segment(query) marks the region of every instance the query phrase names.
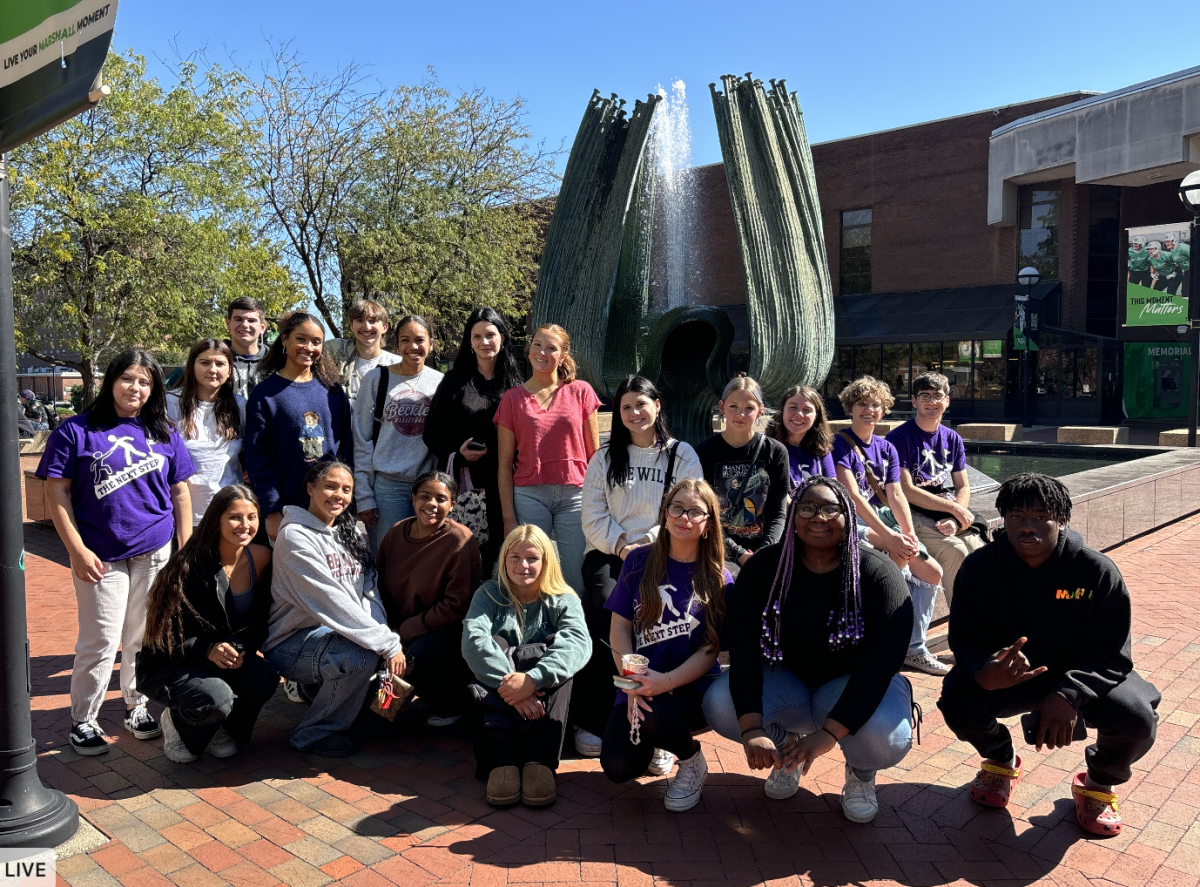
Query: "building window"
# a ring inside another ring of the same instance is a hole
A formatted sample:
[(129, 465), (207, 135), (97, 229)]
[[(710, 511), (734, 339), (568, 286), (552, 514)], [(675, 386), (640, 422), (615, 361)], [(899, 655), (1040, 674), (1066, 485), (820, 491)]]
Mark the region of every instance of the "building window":
[(1086, 326), (1087, 333), (1116, 338), (1118, 328), (1118, 310), (1121, 290), (1119, 284), (1123, 277), (1122, 271), (1124, 267), (1119, 258), (1120, 234), (1120, 188), (1113, 186), (1089, 186), (1089, 236)]
[(872, 209), (864, 209), (841, 212), (840, 289), (842, 295), (870, 293), (872, 289), (871, 280), (871, 231)]
[(1026, 186), (1020, 190), (1020, 241), (1018, 261), (1018, 270), (1029, 265), (1039, 269), (1042, 280), (1059, 280), (1058, 251), (1058, 224), (1060, 193), (1059, 189), (1046, 189), (1042, 186)]

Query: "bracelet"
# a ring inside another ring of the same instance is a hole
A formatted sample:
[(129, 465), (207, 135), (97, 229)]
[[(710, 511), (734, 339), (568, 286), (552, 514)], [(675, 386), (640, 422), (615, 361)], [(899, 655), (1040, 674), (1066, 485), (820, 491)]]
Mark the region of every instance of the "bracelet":
[(840, 742), (837, 736), (825, 727), (823, 726), (819, 728), (819, 729), (825, 732), (835, 739), (835, 743)]
[(745, 729), (741, 732), (741, 736), (744, 740), (747, 733), (758, 731), (764, 733), (766, 736), (766, 732), (764, 728), (760, 726), (761, 727), (753, 727)]

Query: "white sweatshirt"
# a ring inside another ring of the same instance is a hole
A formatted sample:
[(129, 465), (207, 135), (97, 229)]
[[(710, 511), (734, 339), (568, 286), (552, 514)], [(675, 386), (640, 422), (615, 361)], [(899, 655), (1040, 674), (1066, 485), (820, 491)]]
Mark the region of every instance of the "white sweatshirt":
[(582, 495), (582, 522), (588, 550), (598, 550), (606, 554), (616, 554), (623, 545), (655, 541), (659, 531), (659, 515), (664, 495), (674, 483), (687, 478), (703, 479), (703, 472), (694, 448), (685, 442), (678, 442), (672, 480), (667, 484), (664, 477), (669, 459), (669, 449), (676, 442), (672, 439), (666, 446), (647, 448), (629, 446), (630, 471), (623, 483), (611, 488), (606, 477), (609, 465), (607, 444), (600, 448), (590, 460), (585, 477)]
[(389, 628), (376, 584), (375, 569), (367, 570), (347, 552), (335, 536), (335, 531), (306, 509), (296, 506), (285, 506), (280, 530), (274, 546), (271, 610), (264, 653), (298, 631), (324, 625), (361, 647), (389, 659), (401, 651), (400, 637)]

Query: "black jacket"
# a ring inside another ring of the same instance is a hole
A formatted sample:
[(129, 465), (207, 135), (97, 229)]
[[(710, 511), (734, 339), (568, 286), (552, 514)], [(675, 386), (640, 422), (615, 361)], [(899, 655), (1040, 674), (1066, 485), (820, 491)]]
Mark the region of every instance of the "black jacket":
[(476, 371), (468, 377), (463, 373), (450, 370), (440, 383), (431, 403), (423, 435), (424, 442), (435, 457), (437, 470), (445, 471), (450, 458), (469, 437), (487, 446), (487, 452), (479, 459), (471, 463), (460, 457), (455, 460), (455, 475), (465, 465), (469, 465), (472, 483), (476, 488), (498, 490), (498, 437), (494, 417), (506, 388), (498, 372), (492, 380), (486, 380)]
[(209, 665), (208, 654), (213, 645), (223, 642), (240, 644), (246, 655), (252, 655), (260, 649), (267, 636), (268, 622), (272, 600), (270, 592), (272, 565), (268, 564), (256, 581), (253, 602), (248, 612), (233, 619), (232, 592), (227, 590), (223, 600), (217, 590), (217, 575), (221, 567), (216, 559), (206, 557), (198, 562), (190, 572), (184, 593), (195, 613), (185, 607), (182, 614), (183, 644), (175, 648), (172, 654), (145, 648), (139, 653), (139, 665), (146, 667), (160, 666), (172, 661), (196, 665)]
[(1003, 530), (995, 531), (995, 541), (968, 555), (957, 575), (951, 608), (949, 640), (958, 667), (973, 675), (1001, 648), (1011, 645), (1021, 636), (1029, 638), (1023, 649), (1033, 668), (1045, 665), (1049, 672), (1028, 683), (1030, 695), (1058, 692), (1077, 709), (1090, 700), (1106, 695), (1132, 671), (1131, 644), (1131, 598), (1118, 569), (1108, 557), (1085, 546), (1080, 534), (1068, 528), (1060, 536), (1058, 547), (1049, 561), (1035, 570), (1028, 567), (1016, 553)]

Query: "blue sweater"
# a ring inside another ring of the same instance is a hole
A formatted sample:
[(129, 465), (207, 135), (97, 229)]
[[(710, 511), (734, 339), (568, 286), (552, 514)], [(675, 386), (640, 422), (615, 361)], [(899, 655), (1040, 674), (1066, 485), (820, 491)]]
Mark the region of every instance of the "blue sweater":
[(251, 486), (259, 500), (263, 518), (290, 505), (308, 508), (308, 497), (304, 479), (310, 468), (318, 461), (338, 459), (353, 467), (353, 446), (351, 434), (351, 410), (347, 396), (340, 385), (328, 390), (316, 379), (306, 382), (292, 382), (276, 373), (254, 386), (247, 404), (243, 455)]

